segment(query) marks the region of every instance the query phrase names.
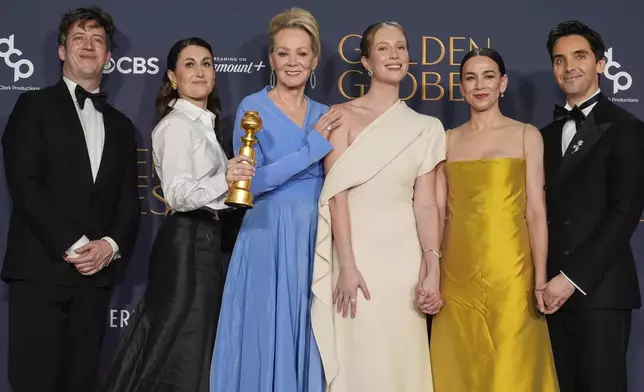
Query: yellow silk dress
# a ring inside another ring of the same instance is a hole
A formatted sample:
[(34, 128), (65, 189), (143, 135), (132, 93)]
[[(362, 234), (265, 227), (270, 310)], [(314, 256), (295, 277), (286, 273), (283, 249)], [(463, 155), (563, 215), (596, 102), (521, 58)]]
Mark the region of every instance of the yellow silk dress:
[(430, 351), (435, 392), (559, 392), (546, 318), (538, 312), (534, 295), (534, 272), (529, 235), (526, 220), (526, 161), (520, 157), (446, 162), (445, 168), (448, 190), (448, 207), (441, 265), (441, 289), (445, 305), (432, 321)]

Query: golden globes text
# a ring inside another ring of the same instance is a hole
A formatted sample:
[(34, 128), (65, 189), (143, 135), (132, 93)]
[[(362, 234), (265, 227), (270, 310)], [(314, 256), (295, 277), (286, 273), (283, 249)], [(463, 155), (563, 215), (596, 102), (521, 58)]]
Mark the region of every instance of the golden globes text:
[[(473, 37), (457, 36), (451, 36), (447, 39), (431, 36), (422, 36), (420, 40), (420, 61), (410, 61), (410, 69), (401, 84), (401, 100), (408, 100), (419, 94), (422, 101), (438, 101), (446, 98), (450, 101), (463, 101), (459, 88), (460, 74), (455, 67), (459, 67), (461, 58), (470, 50), (477, 47), (491, 47), (491, 38), (489, 37), (476, 41)], [(338, 54), (343, 62), (357, 68), (343, 71), (338, 78), (337, 87), (340, 94), (347, 99), (355, 99), (364, 95), (367, 91), (369, 86), (365, 70), (361, 68), (359, 44), (362, 37), (358, 34), (349, 34), (340, 39), (338, 46)], [(418, 58), (417, 54), (413, 53), (413, 49), (418, 46), (413, 42), (409, 42), (410, 59)], [(480, 46), (480, 42), (485, 44)]]

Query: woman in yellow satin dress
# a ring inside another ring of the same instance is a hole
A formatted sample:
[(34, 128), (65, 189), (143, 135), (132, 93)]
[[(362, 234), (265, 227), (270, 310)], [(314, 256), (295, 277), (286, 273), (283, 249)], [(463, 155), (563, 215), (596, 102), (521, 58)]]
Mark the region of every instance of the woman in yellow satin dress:
[(546, 281), (547, 231), (544, 194), (543, 146), (539, 131), (533, 126), (505, 117), (499, 109), (499, 96), (503, 96), (508, 80), (502, 58), (496, 51), (489, 49), (475, 49), (464, 57), (461, 67), (461, 92), (471, 107), (471, 120), (447, 134), (447, 161), (441, 169), (439, 184), (446, 209), (441, 266), (441, 291), (445, 306), (433, 317), (430, 348), (435, 392), (554, 392), (559, 391), (540, 288)]

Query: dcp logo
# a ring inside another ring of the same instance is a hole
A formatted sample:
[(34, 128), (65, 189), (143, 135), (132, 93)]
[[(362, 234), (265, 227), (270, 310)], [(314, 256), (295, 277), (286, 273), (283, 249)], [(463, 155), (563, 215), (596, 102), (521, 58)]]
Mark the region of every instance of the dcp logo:
[[(14, 40), (14, 36), (13, 34), (6, 38), (0, 39), (0, 45), (5, 44), (7, 45), (7, 49), (3, 52), (0, 48), (0, 58), (3, 58), (6, 65), (14, 70), (14, 82), (16, 82), (20, 79), (25, 79), (30, 77), (34, 71), (34, 66), (32, 62), (27, 59), (20, 59), (14, 62), (11, 56), (21, 57), (23, 52), (16, 48), (15, 49)], [(26, 68), (26, 71), (23, 69)]]
[[(605, 53), (606, 59), (607, 57), (607, 62), (605, 67), (604, 74), (607, 78), (613, 82), (613, 94), (615, 94), (619, 91), (623, 91), (627, 90), (631, 87), (632, 83), (632, 78), (630, 74), (624, 71), (621, 71), (614, 74), (611, 74), (609, 70), (613, 67), (617, 69), (621, 68), (621, 65), (613, 60), (613, 48), (609, 48)], [(621, 83), (622, 79), (625, 83)]]
[(104, 67), (103, 74), (109, 74), (116, 70), (122, 74), (148, 74), (153, 75), (159, 73), (158, 58), (152, 57), (147, 59), (140, 57), (122, 57), (116, 60), (113, 57)]

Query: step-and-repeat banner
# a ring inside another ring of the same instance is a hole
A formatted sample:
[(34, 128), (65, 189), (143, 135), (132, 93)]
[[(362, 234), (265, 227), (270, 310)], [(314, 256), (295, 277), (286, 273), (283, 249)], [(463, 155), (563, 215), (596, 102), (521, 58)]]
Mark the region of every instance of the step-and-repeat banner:
[[(400, 94), (415, 110), (439, 117), (447, 128), (459, 125), (468, 118), (469, 110), (458, 89), (458, 69), (462, 56), (473, 47), (493, 47), (503, 55), (508, 69), (509, 87), (502, 102), (502, 110), (509, 116), (542, 127), (550, 121), (554, 104), (563, 102), (554, 80), (546, 45), (547, 32), (559, 22), (568, 19), (579, 19), (602, 33), (607, 45), (608, 65), (602, 79), (601, 88), (609, 98), (644, 119), (644, 72), (640, 38), (644, 33), (641, 16), (644, 12), (644, 4), (619, 0), (608, 3), (598, 0), (565, 3), (555, 0), (543, 0), (530, 3), (502, 0), (453, 2), (448, 0), (425, 2), (407, 0), (389, 1), (379, 0), (327, 1), (301, 0), (296, 4), (280, 0), (209, 1), (197, 0), (186, 2), (167, 0), (113, 1), (103, 0), (97, 2), (113, 15), (119, 31), (112, 59), (105, 69), (104, 89), (109, 92), (109, 101), (131, 118), (138, 128), (139, 155), (138, 160), (142, 220), (135, 254), (125, 281), (115, 289), (111, 306), (106, 318), (107, 330), (104, 354), (108, 358), (146, 285), (148, 253), (165, 209), (159, 183), (153, 171), (149, 136), (154, 124), (154, 98), (165, 68), (165, 58), (171, 45), (182, 37), (199, 36), (210, 42), (215, 50), (218, 87), (222, 96), (223, 123), (229, 136), (236, 107), (242, 98), (268, 84), (267, 36), (268, 24), (273, 15), (293, 5), (307, 8), (320, 22), (323, 53), (317, 72), (317, 87), (308, 94), (320, 102), (334, 104), (358, 97), (368, 89), (368, 77), (360, 65), (358, 48), (361, 32), (372, 22), (395, 19), (406, 27), (413, 62)], [(3, 132), (8, 116), (20, 93), (56, 83), (60, 77), (56, 32), (60, 15), (68, 9), (88, 5), (75, 0), (14, 0), (0, 15), (0, 128)], [(631, 392), (644, 390), (644, 361), (644, 311), (635, 311), (630, 356)], [(7, 289), (0, 282), (0, 391), (11, 391), (6, 379), (7, 319)], [(11, 205), (4, 179), (4, 171), (0, 169), (0, 254), (4, 254), (7, 226)], [(633, 241), (639, 266), (640, 280), (644, 288), (644, 225), (640, 227)], [(231, 141), (228, 135), (226, 148), (231, 152)]]

